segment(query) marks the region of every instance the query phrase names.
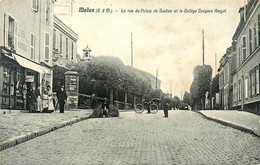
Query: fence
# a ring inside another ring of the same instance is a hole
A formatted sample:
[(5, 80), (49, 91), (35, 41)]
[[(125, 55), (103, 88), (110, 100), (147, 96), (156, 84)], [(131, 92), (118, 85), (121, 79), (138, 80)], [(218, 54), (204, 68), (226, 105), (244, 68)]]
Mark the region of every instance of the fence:
[[(83, 109), (87, 109), (91, 108), (91, 95), (81, 94), (79, 92), (79, 106), (80, 110), (81, 108)], [(113, 105), (117, 107), (119, 109), (130, 109), (132, 108), (132, 104), (130, 103), (121, 102), (116, 100), (114, 100), (112, 104)], [(100, 104), (101, 104), (104, 99), (105, 98), (97, 97), (96, 96), (98, 106)]]

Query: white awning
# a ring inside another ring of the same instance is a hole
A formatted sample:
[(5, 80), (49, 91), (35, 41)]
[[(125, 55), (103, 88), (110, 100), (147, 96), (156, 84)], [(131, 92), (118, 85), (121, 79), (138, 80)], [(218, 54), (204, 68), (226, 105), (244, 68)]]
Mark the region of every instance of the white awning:
[(40, 73), (45, 73), (46, 71), (46, 69), (40, 65), (31, 61), (20, 56), (15, 54), (13, 54), (15, 58), (15, 59), (19, 64), (20, 65), (24, 67)]

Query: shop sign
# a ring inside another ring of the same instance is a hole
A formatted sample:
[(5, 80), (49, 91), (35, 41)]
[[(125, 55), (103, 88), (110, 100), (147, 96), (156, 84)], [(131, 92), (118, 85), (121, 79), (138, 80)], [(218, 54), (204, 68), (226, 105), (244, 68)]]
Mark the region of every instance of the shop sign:
[(32, 75), (26, 75), (25, 80), (25, 82), (34, 82), (34, 76)]

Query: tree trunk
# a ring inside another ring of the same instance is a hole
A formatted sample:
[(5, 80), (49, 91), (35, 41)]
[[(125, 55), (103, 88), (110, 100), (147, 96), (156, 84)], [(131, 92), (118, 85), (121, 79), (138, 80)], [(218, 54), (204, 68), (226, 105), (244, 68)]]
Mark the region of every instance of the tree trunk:
[(110, 92), (110, 105), (113, 105), (113, 89), (111, 87)]
[(127, 92), (125, 92), (125, 111), (127, 108)]

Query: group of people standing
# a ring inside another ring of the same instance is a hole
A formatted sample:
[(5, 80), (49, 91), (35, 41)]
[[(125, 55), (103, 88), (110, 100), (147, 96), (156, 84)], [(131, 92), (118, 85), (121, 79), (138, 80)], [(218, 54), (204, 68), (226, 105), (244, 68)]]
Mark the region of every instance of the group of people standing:
[(65, 92), (64, 86), (61, 86), (60, 90), (57, 93), (58, 102), (56, 103), (50, 86), (48, 84), (47, 89), (48, 90), (44, 90), (42, 96), (40, 93), (40, 88), (39, 86), (36, 90), (35, 87), (31, 87), (29, 92), (27, 94), (27, 109), (29, 109), (29, 112), (35, 112), (50, 113), (54, 111), (57, 107), (58, 103), (60, 107), (60, 113), (64, 113), (64, 105), (66, 101), (67, 97), (66, 90)]

